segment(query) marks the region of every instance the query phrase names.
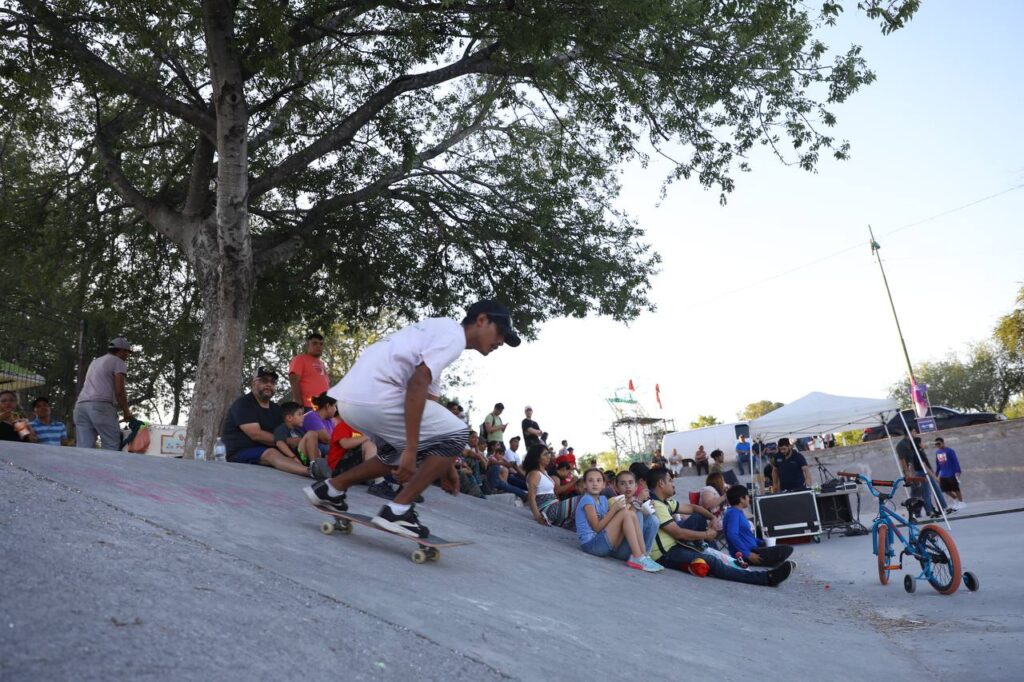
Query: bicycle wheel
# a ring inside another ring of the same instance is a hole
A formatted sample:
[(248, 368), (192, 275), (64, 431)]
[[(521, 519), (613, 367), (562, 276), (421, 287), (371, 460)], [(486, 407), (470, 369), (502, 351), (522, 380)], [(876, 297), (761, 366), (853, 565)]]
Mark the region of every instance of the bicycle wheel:
[(879, 525), (877, 533), (877, 551), (876, 549), (879, 580), (882, 585), (888, 585), (890, 572), (889, 568), (892, 556), (892, 543), (887, 525)]
[(959, 587), (962, 575), (960, 558), (954, 542), (946, 530), (934, 524), (929, 524), (922, 528), (919, 535), (916, 550), (924, 559), (919, 559), (929, 582), (940, 594), (953, 594)]

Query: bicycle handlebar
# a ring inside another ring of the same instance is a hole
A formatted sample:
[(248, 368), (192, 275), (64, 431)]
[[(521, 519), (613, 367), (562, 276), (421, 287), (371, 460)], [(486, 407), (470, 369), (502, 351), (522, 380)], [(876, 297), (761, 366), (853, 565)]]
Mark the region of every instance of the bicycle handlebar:
[(900, 478), (893, 480), (869, 479), (864, 475), (852, 472), (840, 471), (837, 475), (844, 478), (853, 479), (866, 484), (873, 495), (879, 496), (879, 494), (874, 487), (892, 487), (894, 492), (889, 495), (894, 494), (899, 485), (905, 481), (911, 484), (916, 484), (925, 482), (923, 478), (911, 476)]

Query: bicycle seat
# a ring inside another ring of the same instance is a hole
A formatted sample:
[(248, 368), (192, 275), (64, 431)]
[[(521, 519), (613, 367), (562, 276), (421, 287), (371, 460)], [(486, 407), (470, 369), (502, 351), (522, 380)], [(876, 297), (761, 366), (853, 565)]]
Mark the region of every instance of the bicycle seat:
[(905, 507), (911, 518), (919, 516), (925, 505), (924, 500), (919, 497), (911, 497), (903, 502), (901, 506)]

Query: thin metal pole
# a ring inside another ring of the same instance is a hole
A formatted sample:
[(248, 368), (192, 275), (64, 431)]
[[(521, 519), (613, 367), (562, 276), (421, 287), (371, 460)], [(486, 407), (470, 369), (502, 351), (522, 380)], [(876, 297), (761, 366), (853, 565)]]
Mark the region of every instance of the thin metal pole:
[(916, 385), (916, 380), (903, 335), (891, 292), (879, 252), (880, 246), (875, 240), (871, 226), (869, 225), (869, 232), (871, 240), (871, 246), (872, 254), (876, 256), (892, 311), (906, 363), (912, 386)]

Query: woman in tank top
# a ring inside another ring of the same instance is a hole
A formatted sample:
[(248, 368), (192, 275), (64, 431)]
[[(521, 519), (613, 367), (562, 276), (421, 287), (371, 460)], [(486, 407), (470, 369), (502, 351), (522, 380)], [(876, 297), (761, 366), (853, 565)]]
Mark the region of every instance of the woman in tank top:
[(527, 503), (535, 520), (542, 525), (552, 525), (572, 530), (575, 529), (575, 512), (579, 497), (575, 496), (562, 500), (558, 500), (558, 494), (564, 492), (563, 488), (571, 488), (574, 483), (562, 484), (554, 480), (545, 472), (553, 456), (552, 450), (543, 444), (531, 446), (526, 455), (522, 465), (526, 475), (528, 489), (527, 494)]

